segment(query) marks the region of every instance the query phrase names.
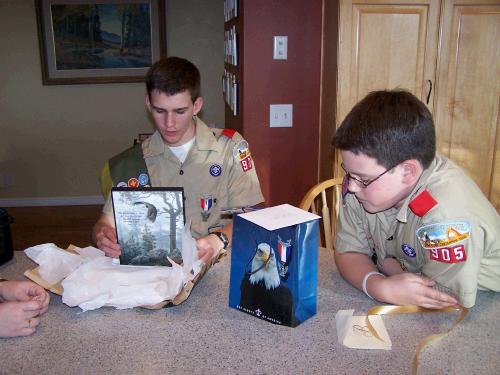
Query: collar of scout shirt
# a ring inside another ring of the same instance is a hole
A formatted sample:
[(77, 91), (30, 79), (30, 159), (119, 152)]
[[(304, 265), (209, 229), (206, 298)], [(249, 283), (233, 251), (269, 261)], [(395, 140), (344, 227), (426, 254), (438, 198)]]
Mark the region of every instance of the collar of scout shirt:
[(439, 156), (436, 156), (431, 163), (428, 168), (424, 169), (416, 185), (410, 195), (406, 198), (396, 217), (396, 219), (400, 222), (406, 223), (408, 214), (409, 207), (408, 207), (410, 203), (420, 192), (424, 190), (428, 179), (433, 171), (434, 171), (437, 165), (437, 160)]
[[(206, 151), (213, 151), (222, 152), (222, 146), (217, 141), (216, 137), (208, 126), (203, 121), (196, 117), (195, 124), (195, 145), (199, 150)], [(143, 150), (145, 158), (156, 156), (163, 154), (167, 151), (167, 146), (163, 140), (160, 133), (156, 130), (150, 138), (149, 147)]]

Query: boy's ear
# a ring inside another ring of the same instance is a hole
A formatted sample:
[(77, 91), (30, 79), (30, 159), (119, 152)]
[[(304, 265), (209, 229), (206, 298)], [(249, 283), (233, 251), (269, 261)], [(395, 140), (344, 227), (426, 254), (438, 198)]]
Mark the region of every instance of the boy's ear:
[(151, 111), (151, 105), (149, 96), (146, 92), (145, 97), (145, 103), (146, 107), (150, 113)]
[(407, 160), (402, 163), (403, 171), (403, 182), (407, 184), (413, 184), (419, 179), (423, 169), (419, 161), (418, 161), (414, 159), (409, 159), (411, 160)]
[(194, 101), (193, 110), (193, 114), (196, 115), (198, 114), (201, 109), (203, 105), (203, 100), (201, 96), (200, 96)]

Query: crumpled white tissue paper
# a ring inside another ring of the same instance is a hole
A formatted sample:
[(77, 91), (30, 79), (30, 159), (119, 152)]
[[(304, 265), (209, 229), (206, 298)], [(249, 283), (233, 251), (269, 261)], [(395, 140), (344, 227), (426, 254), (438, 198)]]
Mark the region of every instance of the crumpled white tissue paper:
[(62, 301), (69, 306), (78, 306), (84, 311), (96, 309), (105, 306), (112, 306), (121, 309), (154, 305), (166, 300), (171, 300), (180, 292), (184, 285), (198, 274), (202, 267), (202, 263), (199, 259), (195, 241), (192, 237), (190, 231), (190, 221), (185, 226), (182, 236), (182, 249), (183, 267), (169, 259), (173, 267), (157, 266), (131, 266), (114, 264), (112, 258), (106, 257), (102, 251), (93, 247), (75, 248), (79, 255), (72, 254), (59, 248), (53, 244), (42, 244), (25, 250), (26, 255), (39, 264), (39, 272), (41, 276), (52, 284), (64, 279), (61, 283), (64, 289)]
[(85, 311), (99, 308), (103, 306), (113, 306), (119, 309), (123, 309), (138, 306), (153, 305), (175, 297), (179, 292), (184, 284), (189, 280), (189, 275), (183, 272), (182, 267), (172, 261), (172, 267), (156, 266), (130, 266), (113, 264), (112, 259), (107, 257), (99, 257), (84, 264), (63, 280), (62, 285), (64, 289), (62, 301), (69, 306), (78, 306)]
[(196, 246), (196, 240), (192, 237), (190, 229), (191, 223), (191, 219), (188, 219), (188, 221), (184, 227), (182, 235), (182, 247), (183, 271), (186, 273), (192, 273), (193, 277), (198, 274), (201, 270), (203, 266), (203, 262), (198, 259), (198, 252)]
[(39, 265), (39, 275), (50, 284), (55, 284), (59, 282), (70, 274), (87, 260), (78, 255), (72, 254), (58, 247), (52, 243), (48, 243), (34, 246), (26, 249), (25, 254), (31, 259)]

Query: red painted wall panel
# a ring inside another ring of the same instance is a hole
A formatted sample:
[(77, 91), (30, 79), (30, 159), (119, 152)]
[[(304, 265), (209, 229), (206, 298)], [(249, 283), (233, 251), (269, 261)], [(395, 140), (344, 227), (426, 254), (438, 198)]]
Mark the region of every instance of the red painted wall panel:
[[(321, 0), (304, 1), (300, 0), (248, 0), (243, 2), (243, 124), (244, 137), (249, 141), (258, 172), (266, 202), (269, 206), (284, 203), (298, 205), (302, 197), (309, 188), (318, 182), (318, 170), (321, 49)], [(293, 128), (269, 128), (269, 104), (293, 104)], [(288, 35), (288, 60), (272, 60), (273, 40), (274, 35)]]

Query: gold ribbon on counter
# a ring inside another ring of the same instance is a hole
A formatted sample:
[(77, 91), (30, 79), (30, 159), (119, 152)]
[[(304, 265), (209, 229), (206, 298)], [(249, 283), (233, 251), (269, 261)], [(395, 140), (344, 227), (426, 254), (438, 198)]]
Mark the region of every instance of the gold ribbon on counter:
[(460, 312), (460, 313), (453, 325), (448, 331), (441, 333), (433, 334), (426, 337), (420, 341), (415, 352), (412, 363), (412, 374), (417, 375), (419, 355), (422, 349), (429, 343), (445, 336), (449, 333), (465, 318), (468, 313), (468, 309), (461, 306), (444, 308), (442, 309), (432, 309), (411, 305), (395, 306), (397, 305), (387, 305), (385, 306), (376, 306), (370, 309), (367, 313), (366, 325), (373, 336), (380, 340), (382, 340), (369, 321), (368, 316), (373, 315), (394, 315), (405, 314), (420, 313), (443, 312), (447, 313)]

